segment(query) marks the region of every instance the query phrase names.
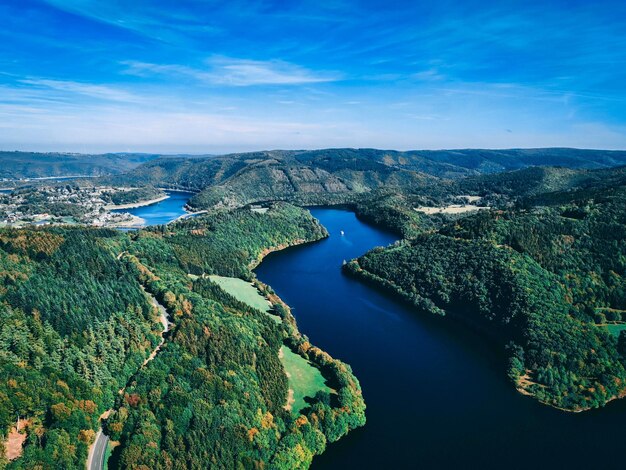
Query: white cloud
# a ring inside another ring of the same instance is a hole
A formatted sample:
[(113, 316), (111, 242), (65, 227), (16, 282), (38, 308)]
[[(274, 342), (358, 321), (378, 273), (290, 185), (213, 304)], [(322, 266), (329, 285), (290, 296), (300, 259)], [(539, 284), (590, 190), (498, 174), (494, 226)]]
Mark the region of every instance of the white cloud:
[(296, 85), (329, 82), (340, 80), (340, 76), (335, 73), (318, 73), (295, 64), (279, 60), (272, 60), (262, 61), (224, 57), (215, 57), (206, 61), (207, 69), (195, 68), (177, 64), (157, 64), (133, 61), (122, 62), (127, 66), (126, 73), (134, 75), (144, 76), (153, 75), (182, 76), (213, 85), (242, 87), (260, 85)]

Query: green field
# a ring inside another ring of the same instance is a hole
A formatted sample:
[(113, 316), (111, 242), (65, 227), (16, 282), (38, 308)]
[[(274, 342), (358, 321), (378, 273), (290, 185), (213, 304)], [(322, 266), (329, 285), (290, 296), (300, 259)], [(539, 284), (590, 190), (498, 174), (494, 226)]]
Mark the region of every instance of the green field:
[(619, 336), (620, 332), (624, 330), (626, 330), (626, 324), (622, 323), (620, 324), (607, 324), (606, 326), (609, 332), (610, 333), (615, 336)]
[(280, 323), (281, 321), (280, 317), (270, 313), (270, 305), (266, 298), (261, 295), (257, 289), (250, 283), (238, 278), (210, 275), (209, 279), (220, 286), (225, 291), (240, 301), (245, 303), (256, 309), (266, 313), (272, 317), (276, 322)]
[(313, 397), (319, 391), (332, 391), (325, 383), (325, 380), (320, 371), (308, 361), (299, 355), (291, 351), (288, 347), (283, 345), (281, 348), (281, 361), (288, 375), (289, 390), (293, 390), (292, 412), (298, 413), (308, 405), (304, 399), (306, 397)]

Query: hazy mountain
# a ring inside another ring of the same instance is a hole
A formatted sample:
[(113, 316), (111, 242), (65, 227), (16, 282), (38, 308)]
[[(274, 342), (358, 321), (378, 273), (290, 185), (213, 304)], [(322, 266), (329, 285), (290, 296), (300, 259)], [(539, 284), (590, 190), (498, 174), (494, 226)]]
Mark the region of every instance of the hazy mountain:
[[(9, 179), (73, 176), (101, 176), (121, 173), (131, 170), (144, 163), (158, 158), (165, 159), (176, 157), (156, 154), (130, 153), (88, 154), (70, 153), (46, 153), (11, 151), (0, 151), (0, 178)], [(186, 159), (193, 157), (185, 155)]]

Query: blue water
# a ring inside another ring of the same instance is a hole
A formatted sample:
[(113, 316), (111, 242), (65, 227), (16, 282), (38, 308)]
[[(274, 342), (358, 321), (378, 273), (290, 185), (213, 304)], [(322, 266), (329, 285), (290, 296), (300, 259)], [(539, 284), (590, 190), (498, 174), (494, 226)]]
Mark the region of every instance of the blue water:
[(184, 206), (194, 193), (175, 191), (165, 191), (169, 196), (169, 198), (160, 202), (146, 206), (130, 209), (125, 209), (115, 210), (111, 212), (127, 212), (142, 218), (146, 221), (146, 225), (155, 225), (166, 224), (186, 213)]
[(367, 425), (329, 446), (325, 453), (314, 460), (313, 469), (342, 469), (362, 468), (405, 469), (466, 468), (489, 469), (512, 468), (624, 468), (621, 453), (626, 432), (626, 404), (624, 400), (611, 403), (605, 409), (576, 414), (554, 410), (518, 393), (506, 379), (505, 359), (498, 348), (481, 337), (449, 320), (418, 314), (408, 307), (360, 282), (342, 275), (340, 264), (378, 245), (387, 245), (395, 240), (394, 236), (360, 222), (352, 212), (324, 208), (311, 211), (330, 232), (330, 238), (316, 243), (289, 249), (269, 255), (256, 270), (259, 279), (269, 284), (292, 308), (301, 330), (316, 345), (351, 365), (362, 386), (367, 406)]

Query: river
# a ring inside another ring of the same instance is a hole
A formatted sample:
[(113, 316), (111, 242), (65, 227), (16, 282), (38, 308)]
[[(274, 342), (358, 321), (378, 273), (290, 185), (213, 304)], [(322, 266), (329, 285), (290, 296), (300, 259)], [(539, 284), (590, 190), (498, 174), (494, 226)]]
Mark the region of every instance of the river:
[(292, 307), (300, 329), (316, 345), (351, 365), (362, 386), (367, 406), (367, 425), (328, 447), (323, 455), (315, 458), (312, 469), (381, 468), (479, 468), (484, 469), (545, 467), (566, 468), (624, 468), (620, 453), (625, 437), (626, 401), (611, 402), (605, 409), (576, 414), (557, 411), (519, 394), (506, 378), (505, 359), (496, 346), (446, 318), (436, 318), (418, 314), (392, 298), (342, 274), (341, 262), (362, 254), (375, 246), (393, 243), (395, 236), (358, 221), (352, 212), (324, 207), (310, 210), (331, 233), (328, 239), (270, 254), (256, 270), (259, 279), (268, 284)]

